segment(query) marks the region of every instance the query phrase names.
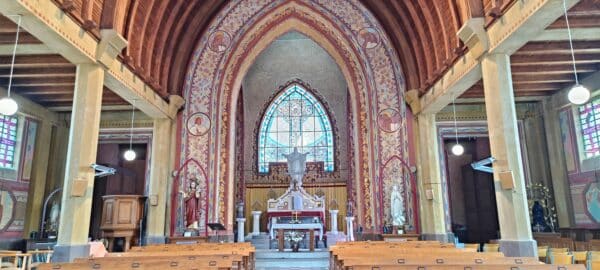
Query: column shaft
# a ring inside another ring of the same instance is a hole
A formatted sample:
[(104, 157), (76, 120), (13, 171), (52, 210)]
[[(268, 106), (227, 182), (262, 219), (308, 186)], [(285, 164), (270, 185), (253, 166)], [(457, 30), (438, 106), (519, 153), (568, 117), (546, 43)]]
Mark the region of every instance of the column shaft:
[(152, 149), (151, 158), (148, 211), (147, 216), (147, 232), (146, 239), (147, 243), (157, 244), (165, 242), (165, 237), (166, 209), (168, 194), (167, 188), (171, 161), (171, 131), (172, 121), (169, 119), (155, 119), (153, 125)]
[(69, 141), (66, 160), (66, 166), (62, 198), (62, 203), (58, 236), (58, 244), (55, 250), (54, 261), (69, 261), (77, 257), (87, 257), (89, 252), (88, 238), (94, 182), (94, 171), (90, 166), (96, 159), (104, 77), (104, 70), (97, 64), (82, 64), (77, 66), (77, 71), (73, 107), (70, 124)]
[(436, 240), (444, 242), (448, 241), (448, 233), (446, 230), (443, 194), (439, 153), (438, 136), (435, 118), (435, 114), (421, 114), (417, 115), (418, 131), (414, 134), (418, 137), (419, 146), (418, 165), (419, 165), (418, 172), (420, 216), (422, 233), (423, 240)]
[[(529, 210), (525, 190), (524, 175), (517, 122), (509, 56), (502, 54), (492, 54), (484, 57), (482, 61), (482, 68), (486, 109), (488, 117), (488, 129), (490, 141), (491, 153), (496, 160), (493, 164), (497, 206), (501, 237), (501, 250), (508, 256), (536, 256), (535, 242), (532, 238), (530, 227)], [(506, 180), (514, 186), (513, 188), (503, 188), (500, 180)]]

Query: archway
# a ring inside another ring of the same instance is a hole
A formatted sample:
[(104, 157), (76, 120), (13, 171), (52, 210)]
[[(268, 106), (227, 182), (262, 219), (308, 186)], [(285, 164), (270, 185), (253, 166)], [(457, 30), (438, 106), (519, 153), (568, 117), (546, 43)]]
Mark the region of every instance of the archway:
[[(384, 218), (376, 209), (382, 206), (376, 196), (383, 196), (393, 179), (380, 174), (379, 167), (383, 166), (382, 161), (397, 155), (408, 161), (408, 147), (406, 111), (402, 94), (404, 81), (399, 66), (391, 60), (397, 57), (387, 37), (371, 14), (358, 1), (350, 0), (337, 3), (328, 0), (323, 3), (316, 1), (282, 0), (268, 3), (255, 3), (251, 1), (238, 1), (228, 4), (216, 18), (207, 32), (200, 41), (190, 65), (184, 92), (188, 104), (180, 116), (180, 161), (192, 158), (203, 161), (202, 165), (210, 175), (205, 180), (211, 201), (209, 216), (210, 221), (219, 221), (231, 228), (233, 221), (234, 138), (236, 106), (242, 79), (258, 54), (268, 46), (273, 40), (289, 31), (297, 31), (311, 38), (327, 51), (337, 63), (348, 83), (352, 115), (353, 165), (354, 190), (358, 191), (356, 197), (358, 224), (368, 231), (379, 231)], [(199, 132), (190, 132), (189, 120), (198, 117), (209, 120)], [(407, 218), (414, 224), (415, 216)], [(196, 172), (188, 171), (183, 175), (191, 175)]]

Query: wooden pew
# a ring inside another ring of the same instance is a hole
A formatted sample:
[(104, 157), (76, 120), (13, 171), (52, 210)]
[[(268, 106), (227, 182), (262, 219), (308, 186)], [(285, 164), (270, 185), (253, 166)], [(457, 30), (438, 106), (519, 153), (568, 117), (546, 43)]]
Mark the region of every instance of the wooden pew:
[(197, 262), (202, 263), (207, 261), (209, 266), (216, 266), (220, 268), (230, 268), (235, 266), (238, 269), (248, 269), (243, 264), (243, 255), (206, 255), (182, 256), (175, 254), (166, 253), (162, 256), (142, 257), (111, 257), (91, 258), (87, 259), (83, 258), (76, 259), (73, 263), (101, 264), (111, 262), (116, 262), (126, 264), (130, 264), (138, 262), (168, 261), (190, 261), (190, 263)]
[(468, 270), (584, 270), (586, 269), (584, 265), (557, 265), (539, 264), (537, 265), (437, 265), (401, 266), (357, 265), (352, 267), (351, 270), (463, 270), (461, 269)]
[(165, 260), (161, 261), (144, 260), (128, 263), (114, 261), (114, 262), (109, 261), (103, 262), (89, 263), (85, 262), (79, 263), (66, 263), (62, 264), (58, 263), (48, 264), (40, 264), (37, 269), (42, 270), (82, 270), (93, 269), (97, 270), (99, 269), (112, 270), (127, 270), (131, 269), (138, 270), (177, 270), (182, 269), (189, 270), (194, 269), (227, 270), (231, 269), (231, 266), (219, 266), (216, 262), (208, 261), (197, 261), (175, 260)]
[(342, 269), (351, 269), (355, 266), (364, 265), (394, 266), (401, 265), (415, 266), (424, 265), (534, 265), (541, 264), (536, 258), (530, 257), (525, 257), (521, 258), (517, 257), (511, 258), (506, 257), (492, 258), (473, 258), (461, 256), (429, 256), (425, 255), (413, 256), (408, 256), (398, 255), (395, 259), (385, 258), (380, 258), (376, 257), (372, 258), (357, 258), (344, 260)]

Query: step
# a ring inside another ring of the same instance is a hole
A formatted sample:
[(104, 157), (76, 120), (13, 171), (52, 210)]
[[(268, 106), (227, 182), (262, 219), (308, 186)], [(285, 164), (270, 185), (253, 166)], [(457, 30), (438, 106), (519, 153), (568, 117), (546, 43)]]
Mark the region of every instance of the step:
[(327, 269), (329, 265), (329, 260), (319, 259), (263, 259), (259, 260), (256, 260), (255, 265), (256, 269), (271, 269), (275, 268), (288, 269), (292, 269), (290, 266), (293, 266), (293, 270), (294, 269), (317, 268), (318, 269)]
[(329, 253), (327, 250), (310, 252), (307, 250), (302, 250), (301, 248), (300, 252), (296, 252), (286, 251), (282, 252), (274, 251), (264, 251), (260, 250), (255, 253), (255, 257), (257, 261), (264, 259), (307, 259), (320, 260), (318, 259), (325, 260), (329, 261)]

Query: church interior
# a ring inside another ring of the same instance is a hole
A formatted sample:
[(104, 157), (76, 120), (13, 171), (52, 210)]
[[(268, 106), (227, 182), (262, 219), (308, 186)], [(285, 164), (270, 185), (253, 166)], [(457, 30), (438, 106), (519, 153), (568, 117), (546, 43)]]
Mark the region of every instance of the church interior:
[(600, 0), (0, 0), (0, 269), (499, 269), (600, 269)]

